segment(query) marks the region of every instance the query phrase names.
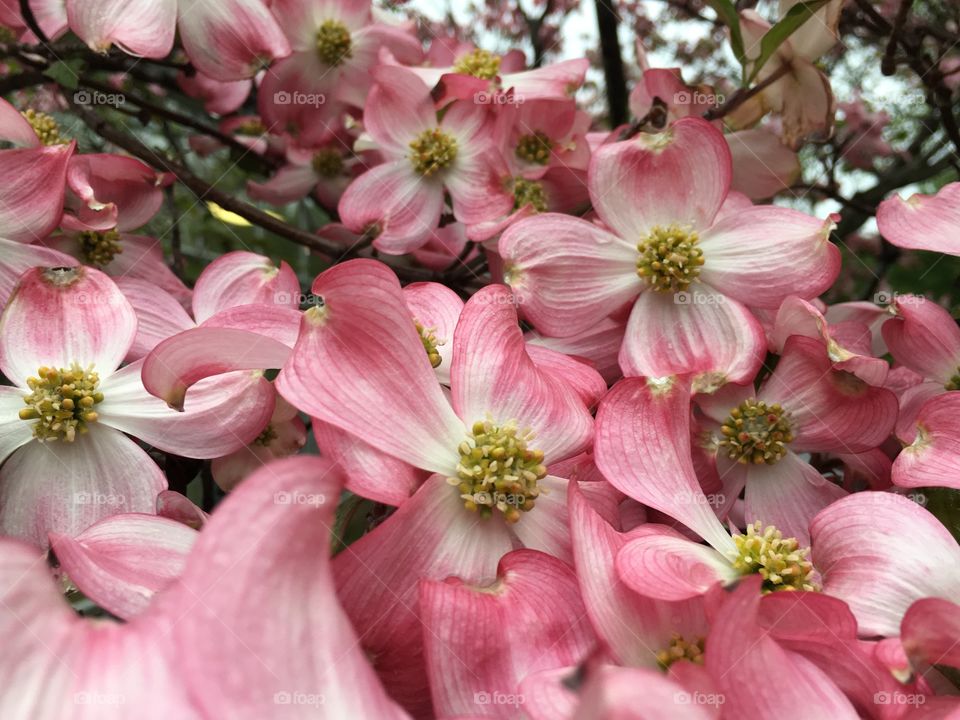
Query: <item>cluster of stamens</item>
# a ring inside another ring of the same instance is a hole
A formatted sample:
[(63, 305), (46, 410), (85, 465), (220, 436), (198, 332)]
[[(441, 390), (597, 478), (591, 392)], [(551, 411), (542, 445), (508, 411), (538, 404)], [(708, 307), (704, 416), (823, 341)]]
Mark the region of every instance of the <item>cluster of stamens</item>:
[(788, 445), (793, 439), (790, 423), (782, 407), (777, 403), (768, 405), (763, 401), (752, 398), (745, 401), (732, 410), (720, 429), (722, 436), (718, 442), (719, 446), (724, 449), (729, 458), (744, 464), (775, 464), (786, 454)]
[(339, 176), (343, 170), (343, 158), (341, 154), (332, 148), (323, 148), (314, 154), (311, 163), (313, 170), (320, 176), (326, 178), (334, 178)]
[(538, 181), (518, 177), (513, 180), (514, 208), (519, 209), (529, 204), (539, 213), (547, 211), (547, 204), (546, 197), (542, 183)]
[(655, 226), (650, 232), (638, 245), (637, 274), (649, 283), (652, 289), (665, 293), (685, 291), (699, 276), (701, 267), (704, 263), (703, 251), (698, 247), (699, 239), (698, 234), (692, 230), (675, 225), (668, 226)]
[(496, 78), (499, 72), (501, 61), (500, 57), (486, 50), (478, 49), (460, 57), (452, 66), (455, 73), (468, 75), (485, 80), (492, 80)]
[(27, 407), (19, 411), (19, 419), (29, 421), (37, 420), (33, 430), (34, 437), (41, 441), (54, 440), (74, 441), (77, 435), (87, 432), (89, 424), (97, 421), (99, 416), (93, 408), (105, 398), (98, 390), (99, 378), (92, 365), (83, 370), (75, 361), (69, 369), (58, 369), (44, 366), (39, 368), (36, 377), (27, 378), (27, 384), (32, 392), (23, 398)]
[(662, 670), (666, 670), (677, 661), (685, 660), (702, 665), (704, 661), (703, 654), (706, 640), (701, 636), (692, 641), (688, 641), (678, 634), (674, 634), (668, 647), (657, 652), (656, 657), (658, 664)]
[(457, 467), (457, 476), (448, 478), (449, 484), (457, 486), (466, 508), (471, 511), (478, 512), (484, 517), (490, 517), (497, 509), (509, 523), (518, 522), (522, 513), (531, 511), (540, 492), (538, 484), (547, 474), (542, 451), (529, 449), (528, 444), (534, 437), (532, 431), (519, 431), (513, 421), (499, 426), (488, 420), (475, 422), (467, 439), (459, 445), (460, 460)]
[(435, 329), (427, 328), (418, 321), (415, 321), (415, 326), (419, 335), (425, 351), (433, 368), (439, 367), (442, 362), (442, 358), (437, 348), (444, 343), (436, 338)]
[(952, 391), (960, 390), (960, 367), (958, 367), (956, 371), (945, 386), (945, 390)]
[(254, 440), (252, 444), (254, 445), (268, 447), (273, 440), (277, 439), (278, 435), (272, 424), (268, 424)]
[(114, 228), (105, 232), (85, 231), (78, 236), (82, 257), (87, 264), (105, 268), (115, 257), (123, 251), (120, 235)]
[(819, 590), (810, 577), (814, 567), (808, 560), (809, 548), (800, 548), (796, 538), (783, 538), (780, 532), (773, 526), (765, 527), (758, 521), (748, 526), (744, 535), (738, 534), (733, 536), (738, 553), (732, 564), (734, 569), (742, 575), (759, 574), (763, 580), (762, 585), (762, 592), (766, 593), (783, 590), (790, 591), (804, 590), (811, 591)]
[(33, 109), (27, 109), (21, 113), (33, 129), (44, 146), (49, 146), (61, 144), (65, 144), (69, 141), (60, 135), (59, 125), (54, 118), (46, 113), (40, 112)]
[(531, 134), (524, 135), (519, 138), (515, 152), (518, 158), (528, 162), (543, 165), (548, 165), (553, 147), (553, 142), (546, 134), (541, 131), (537, 131)]
[(268, 130), (264, 122), (256, 117), (246, 120), (234, 127), (233, 131), (239, 135), (257, 137), (266, 134)]
[(336, 20), (328, 19), (321, 24), (316, 33), (316, 51), (321, 61), (330, 66), (338, 66), (345, 60), (352, 57), (352, 38), (349, 30), (343, 23)]
[(454, 137), (444, 132), (439, 127), (421, 132), (409, 145), (411, 152), (409, 157), (414, 169), (419, 174), (427, 177), (450, 166), (456, 158), (458, 149), (457, 143)]

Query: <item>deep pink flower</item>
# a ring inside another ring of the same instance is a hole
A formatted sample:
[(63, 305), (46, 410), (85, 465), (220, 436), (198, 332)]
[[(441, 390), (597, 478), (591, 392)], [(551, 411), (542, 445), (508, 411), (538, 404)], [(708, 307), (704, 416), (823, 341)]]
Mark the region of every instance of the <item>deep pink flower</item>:
[(594, 152), (588, 183), (594, 207), (606, 227), (563, 215), (545, 214), (513, 224), (501, 237), (499, 249), (506, 263), (505, 278), (517, 294), (525, 316), (544, 334), (562, 336), (580, 333), (627, 305), (633, 305), (619, 361), (626, 375), (662, 376), (693, 372), (705, 388), (751, 379), (760, 365), (766, 345), (760, 325), (745, 305), (775, 308), (790, 294), (811, 298), (828, 287), (839, 271), (839, 252), (827, 239), (832, 221), (823, 222), (790, 209), (767, 206), (721, 211), (730, 185), (730, 153), (720, 133), (703, 120), (684, 117), (662, 133), (603, 146)]

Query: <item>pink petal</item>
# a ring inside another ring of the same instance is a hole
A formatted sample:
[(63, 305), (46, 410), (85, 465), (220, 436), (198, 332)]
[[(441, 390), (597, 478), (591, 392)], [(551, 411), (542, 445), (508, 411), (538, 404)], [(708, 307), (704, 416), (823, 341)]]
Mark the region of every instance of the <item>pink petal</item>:
[(762, 526), (772, 525), (782, 532), (783, 536), (796, 538), (802, 547), (809, 547), (809, 522), (822, 510), (833, 502), (847, 495), (845, 490), (821, 475), (819, 471), (789, 450), (775, 465), (748, 465), (745, 469), (747, 477), (745, 501), (745, 515), (747, 522), (761, 521)]
[(297, 408), (353, 434), (377, 448), (419, 468), (453, 475), (457, 459), (457, 448), (464, 439), (465, 428), (443, 395), (406, 305), (397, 278), (387, 266), (372, 260), (354, 260), (339, 264), (321, 274), (314, 282), (313, 293), (323, 298), (323, 304), (305, 313), (297, 346), (276, 381), (278, 391)]
[(201, 379), (236, 370), (260, 370), (282, 367), (290, 356), (290, 347), (272, 338), (245, 330), (204, 326), (190, 329), (161, 342), (142, 362), (142, 382), (148, 392), (174, 408), (182, 408), (188, 388)]
[(960, 606), (947, 600), (936, 598), (920, 599), (910, 606), (903, 619), (901, 626), (901, 640), (908, 655), (931, 665), (948, 665), (954, 667), (960, 666)]
[[(850, 702), (832, 682), (829, 676), (804, 657), (781, 647), (757, 622), (757, 614), (761, 601), (759, 577), (744, 580), (727, 599), (717, 616), (706, 641), (710, 651), (706, 656), (706, 667), (717, 681), (725, 698), (724, 713), (734, 717), (768, 717), (773, 714), (779, 717), (802, 720), (814, 717), (847, 718), (854, 720), (859, 717)], [(791, 683), (778, 687), (752, 682), (758, 673), (791, 676)]]
[[(5, 99), (0, 98), (0, 138), (5, 141), (10, 142), (13, 146), (23, 148), (35, 148), (40, 147), (41, 143), (34, 129), (17, 108)], [(7, 9), (6, 5), (0, 3), (0, 12)], [(19, 16), (19, 4), (15, 12), (18, 20), (22, 20)], [(10, 27), (8, 19), (3, 25)]]
[(175, 491), (165, 490), (159, 493), (157, 497), (156, 510), (158, 516), (168, 518), (197, 530), (201, 529), (209, 516), (183, 495)]
[(862, 492), (837, 501), (814, 518), (810, 526), (813, 549), (813, 561), (824, 578), (823, 591), (847, 602), (856, 617), (863, 635), (893, 636), (899, 632), (900, 622), (907, 609), (914, 601), (923, 597), (958, 597), (960, 593), (960, 547), (944, 526), (929, 512), (910, 500), (892, 493)]
[[(533, 550), (515, 550), (500, 559), (496, 580), (488, 586), (475, 587), (454, 579), (443, 582), (422, 580), (419, 587), (419, 605), (424, 628), (424, 643), (427, 671), (431, 681), (434, 710), (439, 717), (465, 716), (477, 712), (477, 698), (485, 696), (516, 696), (520, 682), (528, 674), (577, 664), (591, 651), (595, 638), (586, 618), (574, 571), (558, 559)], [(477, 627), (508, 627), (515, 627), (513, 633), (475, 633)], [(516, 709), (508, 707), (492, 706), (499, 717), (513, 717)], [(544, 596), (543, 587), (550, 587), (551, 592)], [(471, 623), (462, 622), (463, 617), (471, 617)]]
[(960, 430), (957, 425), (957, 418), (960, 411), (960, 393), (949, 392), (933, 397), (922, 405), (916, 420), (916, 436), (913, 442), (902, 451), (893, 463), (892, 476), (894, 484), (905, 487), (935, 486), (960, 488)]
[(745, 306), (701, 282), (685, 292), (670, 294), (648, 291), (641, 294), (630, 314), (619, 359), (620, 365), (625, 375), (664, 377), (677, 374), (695, 374), (694, 384), (699, 389), (714, 388), (726, 382), (741, 383), (752, 379), (764, 358), (767, 344), (761, 326)]
[(440, 283), (424, 282), (406, 285), (402, 291), (408, 307), (415, 321), (434, 333), (438, 343), (437, 351), (441, 359), (441, 363), (435, 370), (442, 383), (449, 384), (454, 332), (464, 305), (463, 300), (454, 292)]
[(136, 362), (117, 372), (102, 384), (104, 400), (98, 407), (103, 423), (129, 434), (153, 446), (185, 457), (210, 458), (222, 456), (246, 446), (260, 434), (269, 421), (274, 409), (275, 393), (272, 384), (258, 372), (244, 372), (228, 373), (204, 379), (192, 387), (181, 413), (171, 409), (165, 402), (147, 393), (141, 379), (142, 362)]
[(150, 282), (129, 277), (118, 277), (115, 282), (135, 311), (138, 322), (136, 336), (125, 360), (132, 361), (143, 358), (162, 341), (194, 326), (194, 322), (176, 299)]
[(0, 385), (0, 441), (0, 463), (18, 448), (27, 443), (33, 438), (33, 429), (31, 423), (25, 422), (18, 417), (19, 411), (25, 407), (24, 403), (25, 389)]
[(162, 58), (169, 54), (173, 46), (177, 7), (177, 0), (67, 0), (66, 7), (69, 26), (90, 48), (98, 52), (106, 52), (114, 43), (130, 54), (154, 58)]
[(782, 143), (778, 135), (764, 128), (754, 128), (725, 134), (724, 137), (730, 148), (733, 164), (732, 190), (742, 192), (752, 199), (757, 200), (769, 198), (793, 185), (801, 177), (801, 167), (797, 154)]
[(39, 266), (46, 267), (69, 267), (79, 264), (76, 259), (66, 254), (50, 248), (7, 240), (0, 237), (0, 251), (4, 260), (0, 263), (0, 307), (4, 307), (10, 295), (13, 291), (21, 275), (28, 269)]
[(640, 134), (628, 141), (607, 144), (596, 151), (591, 162), (588, 183), (593, 206), (602, 220), (623, 239), (631, 244), (640, 242), (655, 226), (688, 225), (698, 232), (710, 226), (729, 190), (731, 175), (730, 151), (720, 132), (700, 118), (682, 118), (658, 135)]
[(79, 230), (87, 229), (104, 230), (116, 227), (117, 231), (124, 232), (138, 228), (145, 224), (156, 214), (163, 202), (163, 193), (157, 172), (137, 159), (123, 156), (106, 154), (86, 154), (74, 156), (70, 161), (67, 174), (68, 187), (84, 203), (77, 211), (76, 217), (65, 215), (64, 222), (71, 220), (70, 229)]
[(706, 625), (702, 603), (698, 600), (671, 603), (653, 600), (633, 591), (621, 581), (615, 565), (618, 552), (629, 540), (629, 536), (616, 531), (590, 506), (577, 484), (571, 482), (568, 503), (575, 564), (586, 611), (599, 636), (603, 639), (616, 661), (623, 664), (657, 667), (656, 652), (668, 646), (673, 632), (688, 637), (705, 635)]
[[(490, 415), (496, 425), (515, 420), (519, 428), (530, 428), (535, 432), (535, 446), (545, 453), (548, 464), (585, 450), (592, 437), (592, 417), (572, 385), (558, 383), (556, 375), (541, 371), (528, 354), (518, 322), (513, 296), (506, 286), (493, 285), (480, 289), (466, 304), (460, 318), (454, 339), (451, 379), (452, 401), (455, 410), (468, 427)], [(603, 383), (597, 374), (596, 381)]]
[(185, 72), (179, 72), (176, 78), (178, 86), (189, 96), (203, 101), (205, 110), (209, 113), (220, 115), (228, 115), (235, 112), (241, 108), (249, 95), (253, 83), (249, 79), (227, 82), (220, 82), (208, 77), (201, 73), (195, 73), (191, 76), (187, 76)]
[(705, 261), (701, 271), (703, 281), (724, 293), (752, 306), (777, 308), (788, 295), (797, 295), (806, 299), (817, 296), (831, 286), (840, 272), (840, 252), (829, 240), (829, 233), (834, 224), (832, 220), (824, 221), (792, 209), (767, 206), (757, 206), (725, 217), (703, 234), (700, 244)]
[(247, 189), (251, 198), (277, 205), (283, 205), (306, 197), (317, 184), (318, 176), (311, 166), (286, 165), (263, 184), (248, 180)]
[(833, 370), (820, 342), (800, 336), (793, 336), (788, 340), (776, 369), (764, 385), (758, 397), (769, 403), (778, 402), (789, 412), (791, 427), (795, 438), (791, 446), (792, 450), (833, 451), (849, 453), (863, 452), (878, 446), (890, 435), (897, 416), (897, 399), (889, 390), (870, 386), (849, 372)]
[(906, 200), (895, 195), (883, 201), (877, 209), (877, 222), (880, 233), (891, 243), (902, 248), (927, 250), (960, 256), (960, 232), (960, 183), (954, 182), (944, 186), (934, 195), (915, 194)]
[(364, 127), (378, 144), (390, 153), (391, 158), (405, 156), (409, 151), (409, 143), (423, 131), (437, 126), (436, 115), (428, 87), (411, 71), (403, 67), (382, 65), (372, 73), (376, 81), (370, 92), (364, 111)]
[(202, 323), (203, 328), (221, 328), (241, 330), (274, 340), (289, 348), (293, 347), (298, 337), (302, 313), (295, 307), (276, 304), (249, 304), (229, 307), (218, 312)]
[(526, 353), (541, 371), (553, 377), (555, 384), (568, 387), (575, 391), (583, 404), (589, 408), (594, 407), (607, 392), (607, 384), (588, 361), (583, 361), (544, 346), (527, 342)]
[(4, 312), (0, 329), (0, 369), (7, 378), (21, 386), (43, 366), (67, 368), (74, 362), (85, 368), (92, 363), (102, 379), (106, 378), (123, 360), (136, 335), (137, 322), (134, 310), (110, 278), (94, 268), (33, 268), (24, 273)]
[(564, 215), (548, 213), (522, 220), (510, 226), (501, 237), (498, 250), (505, 262), (505, 279), (516, 294), (524, 315), (543, 333), (561, 337), (585, 332), (638, 295), (644, 286), (636, 272), (637, 248), (591, 223)]
[[(562, 61), (550, 63), (542, 67), (503, 75), (502, 80), (504, 87), (514, 89), (516, 96), (522, 97), (526, 100), (568, 98), (571, 88), (579, 88), (583, 83), (586, 72), (589, 67), (589, 61), (585, 58), (576, 58)], [(503, 70), (509, 69), (509, 62), (503, 62)], [(504, 61), (510, 57), (508, 53)]]
[(451, 196), (454, 216), (460, 221), (470, 225), (491, 221), (510, 213), (514, 204), (514, 196), (508, 191), (505, 181), (509, 173), (499, 160), (495, 160), (492, 153), (469, 162), (465, 158), (445, 180), (445, 185)]
[(280, 713), (290, 717), (316, 716), (319, 705), (331, 717), (399, 718), (404, 716), (383, 692), (335, 595), (327, 557), (340, 481), (334, 465), (323, 459), (300, 457), (276, 461), (248, 478), (222, 504), (200, 536), (179, 583), (174, 586), (168, 607), (179, 617), (172, 629), (183, 676), (191, 696), (204, 715), (245, 719), (276, 717), (278, 704), (290, 703), (293, 711)]
[(196, 531), (176, 521), (153, 515), (125, 514), (106, 518), (96, 523), (75, 538), (55, 534), (51, 535), (51, 545), (61, 566), (71, 580), (84, 594), (98, 605), (119, 618), (129, 620), (145, 610), (154, 594), (166, 586), (181, 573), (187, 556), (197, 537)]
[(341, 197), (338, 209), (344, 224), (354, 232), (361, 233), (375, 225), (381, 230), (376, 236), (375, 247), (390, 254), (404, 254), (420, 247), (436, 228), (439, 222), (444, 200), (442, 186), (434, 179), (425, 179), (414, 172), (409, 160), (402, 158), (373, 167), (353, 181)]
[(617, 361), (625, 329), (625, 323), (611, 319), (605, 319), (583, 333), (562, 338), (545, 337), (535, 333), (529, 334), (527, 338), (528, 345), (542, 346), (575, 357), (590, 361), (606, 382), (610, 384), (623, 377)]
[(211, 3), (204, 0), (178, 0), (178, 26), (182, 44), (193, 65), (200, 71), (216, 80), (229, 81), (252, 77), (265, 62), (286, 56), (290, 53), (290, 46), (266, 5), (260, 0), (231, 0), (227, 2)]
[(3, 180), (0, 184), (0, 237), (13, 241), (28, 242), (43, 239), (55, 229), (61, 217), (64, 203), (66, 174), (69, 160), (75, 149), (75, 141), (69, 144), (0, 151), (0, 176)]
[(166, 488), (166, 479), (154, 461), (131, 440), (115, 430), (94, 422), (87, 432), (71, 443), (57, 441), (46, 443), (31, 441), (12, 454), (0, 469), (0, 533), (25, 539), (41, 547), (47, 547), (49, 532), (75, 536), (97, 521), (107, 516), (130, 512), (153, 513), (157, 494)]
[(296, 308), (300, 305), (300, 286), (295, 273), (286, 262), (281, 261), (279, 269), (268, 257), (244, 251), (234, 251), (221, 256), (207, 266), (197, 280), (193, 295), (193, 307), (195, 320), (200, 323), (223, 309), (241, 305), (256, 304), (277, 305)]
[(633, 591), (654, 599), (677, 602), (687, 600), (704, 594), (717, 583), (729, 584), (740, 576), (732, 568), (728, 560), (716, 550), (699, 544), (664, 526), (650, 524), (643, 526), (644, 532), (635, 534), (616, 555), (616, 571), (623, 583)]
[(891, 305), (897, 316), (886, 321), (882, 328), (883, 337), (891, 353), (897, 362), (913, 370), (925, 378), (933, 379), (946, 386), (960, 371), (960, 329), (948, 311), (936, 303), (921, 296), (897, 296)]
[(338, 594), (352, 621), (363, 639), (363, 648), (375, 658), (375, 666), (391, 695), (417, 716), (432, 717), (422, 645), (422, 627), (417, 615), (417, 583), (420, 578), (442, 580), (454, 575), (476, 585), (495, 580), (498, 561), (514, 547), (505, 524), (495, 517), (485, 522), (466, 510), (456, 488), (450, 487), (442, 476), (435, 475), (381, 525), (352, 544), (335, 558), (334, 565)]
[(572, 720), (591, 720), (595, 718), (660, 720), (714, 720), (724, 697), (713, 693), (691, 692), (682, 685), (664, 675), (661, 671), (642, 668), (628, 668), (605, 665), (599, 667), (588, 676), (588, 680), (581, 692), (578, 711), (572, 716)]
[[(631, 497), (682, 522), (722, 553), (734, 550), (734, 544), (710, 507), (694, 472), (690, 446), (690, 398), (688, 386), (678, 380), (659, 383), (637, 378), (628, 378), (615, 385), (601, 403), (597, 415), (595, 458), (598, 467), (610, 483)], [(643, 463), (636, 462), (636, 458), (645, 458)]]
[(332, 459), (343, 471), (346, 481), (346, 488), (357, 495), (393, 506), (400, 506), (411, 496), (428, 475), (407, 463), (383, 452), (359, 438), (329, 423), (313, 418), (312, 427), (320, 453)]

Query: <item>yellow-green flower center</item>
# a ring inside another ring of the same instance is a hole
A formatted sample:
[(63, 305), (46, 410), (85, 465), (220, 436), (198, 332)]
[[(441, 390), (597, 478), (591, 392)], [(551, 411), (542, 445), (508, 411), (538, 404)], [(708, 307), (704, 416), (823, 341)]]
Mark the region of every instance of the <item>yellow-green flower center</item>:
[(694, 230), (677, 225), (655, 226), (650, 232), (638, 245), (637, 274), (649, 283), (650, 287), (654, 290), (666, 293), (673, 293), (686, 290), (699, 276), (701, 267), (704, 263), (703, 251), (698, 247), (699, 237)]
[(543, 165), (548, 164), (550, 159), (552, 150), (554, 145), (550, 138), (541, 131), (537, 131), (531, 134), (524, 135), (519, 138), (515, 152), (518, 158), (528, 162)]
[(267, 127), (259, 118), (252, 118), (242, 122), (233, 129), (237, 135), (259, 137), (267, 132)]
[(495, 79), (499, 72), (501, 61), (500, 57), (488, 51), (480, 49), (476, 49), (460, 58), (454, 63), (453, 69), (454, 73), (469, 75), (480, 79), (489, 80)]
[(49, 146), (61, 144), (65, 144), (69, 142), (66, 138), (61, 137), (59, 125), (53, 117), (45, 113), (31, 109), (27, 109), (21, 113), (31, 126), (44, 146)]
[(105, 267), (113, 260), (116, 255), (123, 252), (120, 235), (117, 231), (113, 229), (105, 232), (85, 231), (78, 236), (81, 254), (85, 263), (100, 267)]
[(691, 641), (686, 640), (680, 634), (674, 634), (668, 647), (657, 652), (656, 657), (658, 664), (662, 670), (667, 670), (676, 662), (685, 660), (702, 665), (704, 661), (705, 638), (699, 637)]
[(316, 33), (316, 51), (321, 61), (330, 66), (338, 66), (344, 61), (352, 57), (352, 39), (349, 29), (340, 21), (329, 19), (321, 24)]
[(808, 560), (809, 548), (800, 548), (796, 538), (783, 538), (780, 532), (773, 526), (765, 527), (758, 521), (748, 526), (746, 534), (732, 536), (737, 548), (737, 554), (732, 563), (734, 569), (742, 575), (759, 574), (762, 578), (762, 592), (807, 590), (808, 591), (819, 590), (810, 577), (814, 567)]
[(424, 176), (428, 177), (450, 166), (456, 158), (458, 149), (456, 139), (439, 128), (434, 128), (420, 133), (409, 145), (411, 152), (409, 157), (415, 171)]
[(787, 446), (793, 439), (790, 423), (782, 407), (778, 404), (769, 404), (751, 397), (732, 410), (720, 429), (723, 437), (717, 443), (727, 454), (729, 458), (744, 464), (775, 464), (787, 453)]
[(273, 440), (277, 439), (278, 435), (272, 424), (268, 424), (258, 436), (254, 440), (252, 444), (265, 447), (270, 445)]
[(332, 148), (325, 148), (318, 151), (313, 157), (311, 162), (313, 170), (322, 177), (327, 178), (332, 178), (337, 177), (343, 172), (343, 158), (341, 154)]
[(945, 390), (952, 391), (960, 390), (960, 367), (958, 367), (954, 375), (953, 375), (945, 386)]
[(38, 368), (37, 377), (28, 377), (27, 382), (31, 392), (23, 398), (27, 407), (19, 411), (19, 419), (27, 421), (36, 421), (33, 431), (34, 437), (41, 441), (54, 440), (74, 441), (77, 435), (87, 432), (89, 424), (98, 421), (98, 414), (93, 408), (105, 398), (98, 389), (99, 377), (91, 365), (84, 369), (74, 362), (69, 369), (44, 367)]
[(547, 204), (546, 197), (542, 183), (538, 181), (530, 180), (518, 177), (514, 179), (513, 188), (515, 209), (519, 209), (529, 204), (539, 213), (547, 210)]
[(438, 346), (444, 344), (437, 339), (434, 328), (425, 328), (420, 322), (415, 320), (415, 325), (426, 353), (433, 368), (439, 367), (442, 362), (442, 358), (438, 350)]
[(519, 520), (522, 512), (533, 510), (535, 499), (541, 494), (537, 483), (547, 475), (543, 451), (529, 449), (528, 444), (534, 437), (530, 430), (519, 431), (514, 421), (498, 426), (488, 420), (474, 423), (468, 437), (458, 448), (460, 456), (456, 477), (447, 478), (450, 485), (456, 485), (467, 509), (489, 518), (497, 509), (507, 521), (513, 523)]

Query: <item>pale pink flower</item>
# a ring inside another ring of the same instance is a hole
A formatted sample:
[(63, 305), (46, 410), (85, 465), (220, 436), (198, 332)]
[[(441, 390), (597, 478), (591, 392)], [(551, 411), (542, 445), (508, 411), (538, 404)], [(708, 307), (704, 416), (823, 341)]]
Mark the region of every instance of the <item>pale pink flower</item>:
[(960, 181), (944, 185), (935, 195), (915, 194), (904, 200), (897, 193), (881, 202), (876, 213), (877, 226), (882, 236), (892, 244), (902, 248), (926, 250), (960, 256)]

